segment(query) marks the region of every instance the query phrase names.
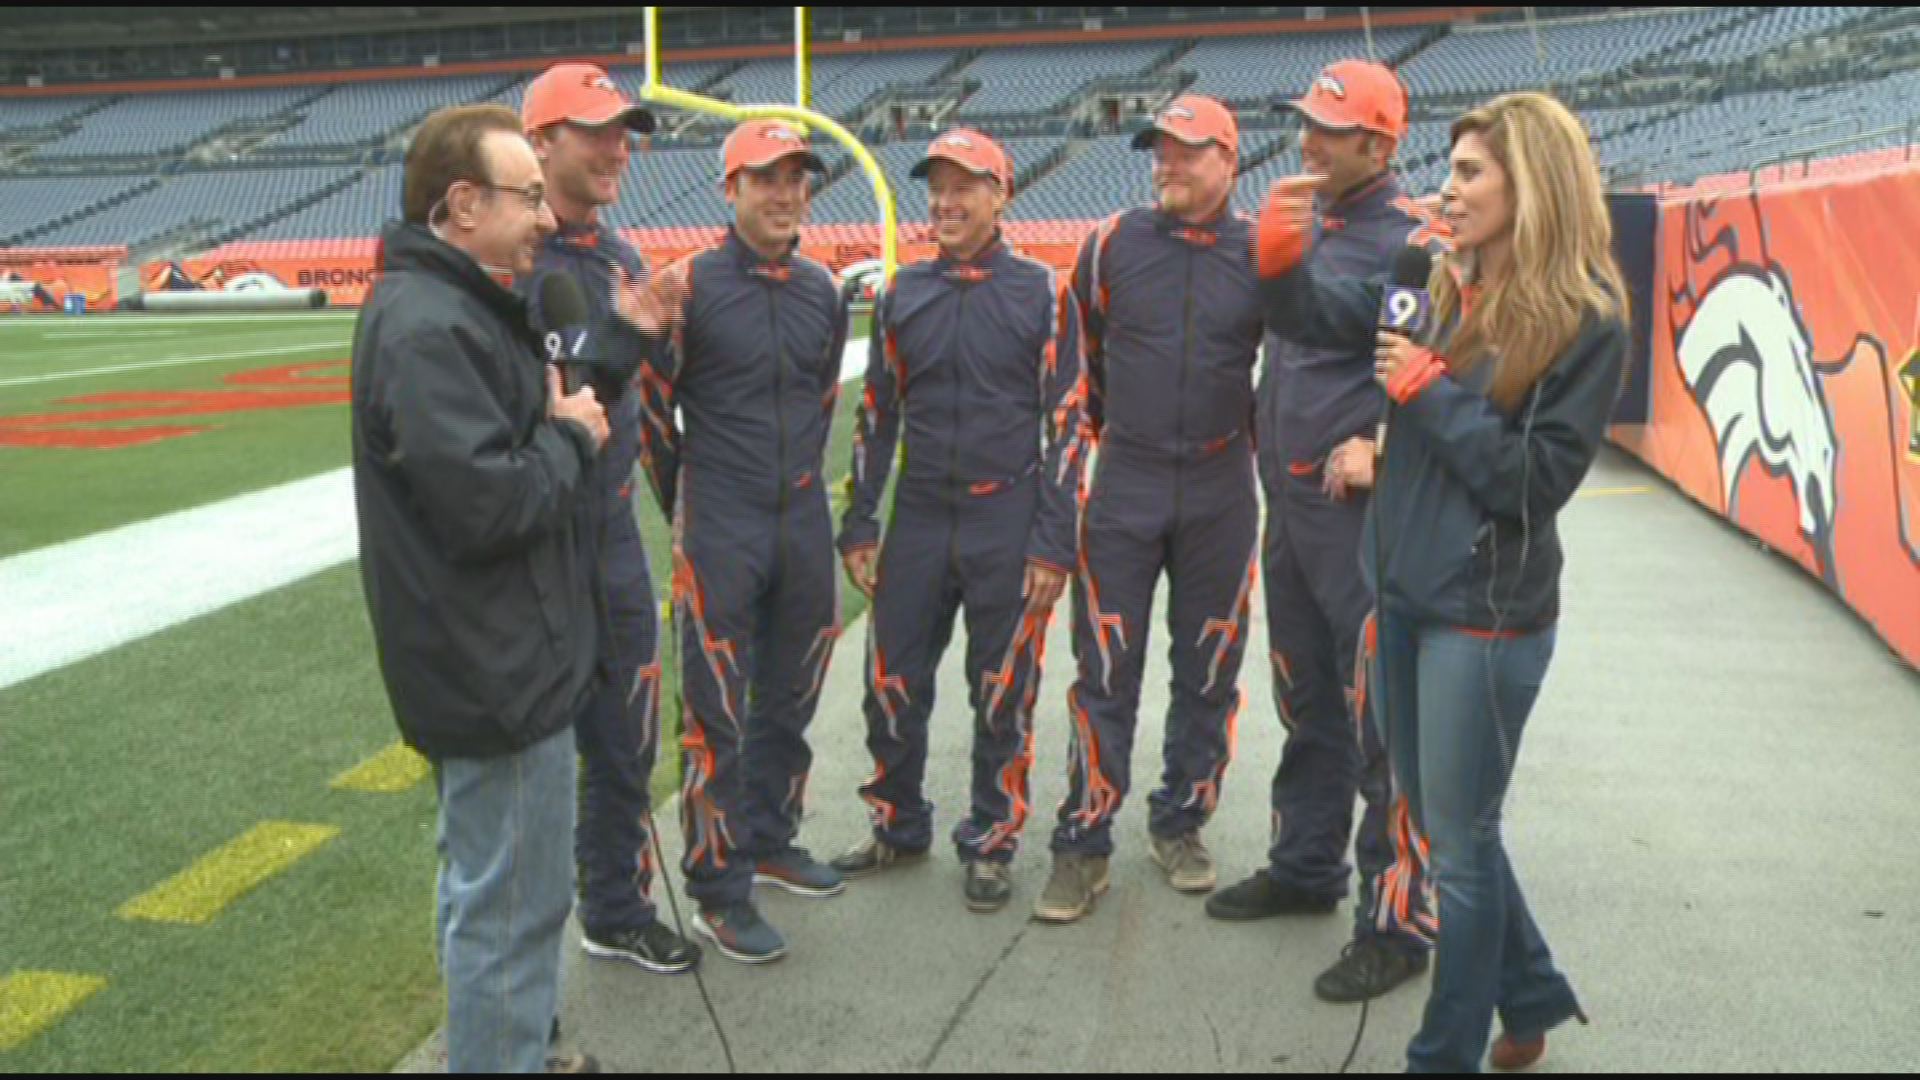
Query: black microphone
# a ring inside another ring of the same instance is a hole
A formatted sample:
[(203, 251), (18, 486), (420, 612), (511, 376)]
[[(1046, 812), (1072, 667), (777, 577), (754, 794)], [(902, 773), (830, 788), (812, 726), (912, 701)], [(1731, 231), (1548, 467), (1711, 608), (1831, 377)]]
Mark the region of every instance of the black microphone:
[(543, 340), (548, 362), (560, 364), (565, 392), (570, 396), (580, 389), (586, 374), (590, 314), (584, 292), (572, 275), (553, 271), (541, 279), (539, 294), (542, 320), (547, 330)]
[[(1428, 289), (1432, 266), (1432, 255), (1425, 246), (1409, 246), (1402, 249), (1395, 258), (1382, 299), (1379, 327), (1405, 337), (1417, 344), (1425, 344), (1431, 329), (1431, 300)], [(1384, 403), (1377, 429), (1376, 456), (1383, 456), (1393, 404), (1390, 398)]]

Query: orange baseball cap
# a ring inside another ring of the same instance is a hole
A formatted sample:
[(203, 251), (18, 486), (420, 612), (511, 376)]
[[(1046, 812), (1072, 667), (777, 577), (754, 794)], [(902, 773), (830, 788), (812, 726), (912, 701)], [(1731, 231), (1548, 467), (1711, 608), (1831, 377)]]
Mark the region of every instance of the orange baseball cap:
[(523, 130), (528, 134), (556, 123), (568, 122), (589, 126), (601, 126), (621, 120), (632, 130), (645, 134), (655, 130), (656, 124), (653, 114), (642, 106), (629, 101), (602, 67), (588, 63), (571, 62), (554, 65), (529, 84), (524, 96), (521, 111)]
[(950, 130), (936, 137), (929, 145), (923, 158), (910, 170), (910, 176), (916, 179), (925, 178), (935, 161), (948, 161), (977, 175), (990, 177), (998, 181), (1005, 193), (1012, 194), (1013, 170), (1009, 159), (1002, 148), (991, 138), (976, 130), (962, 127)]
[(1406, 133), (1409, 100), (1407, 91), (1395, 73), (1380, 63), (1355, 59), (1339, 61), (1329, 65), (1317, 76), (1305, 95), (1289, 104), (1314, 125), (1334, 130), (1366, 130), (1400, 140)]
[(1236, 156), (1238, 152), (1237, 122), (1232, 111), (1215, 99), (1199, 94), (1186, 94), (1180, 96), (1161, 110), (1152, 126), (1135, 135), (1131, 145), (1136, 150), (1149, 148), (1159, 133), (1164, 133), (1190, 145), (1201, 146), (1209, 142), (1217, 143)]
[(806, 140), (794, 127), (778, 120), (758, 119), (743, 122), (728, 136), (723, 148), (723, 180), (729, 179), (742, 168), (761, 169), (787, 156), (795, 154), (803, 155), (805, 166), (815, 172), (826, 173), (824, 163), (810, 148)]

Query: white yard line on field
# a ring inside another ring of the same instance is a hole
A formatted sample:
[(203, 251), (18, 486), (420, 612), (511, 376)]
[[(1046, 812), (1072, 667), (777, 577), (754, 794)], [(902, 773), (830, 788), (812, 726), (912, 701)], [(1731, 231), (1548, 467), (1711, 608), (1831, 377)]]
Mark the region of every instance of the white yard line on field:
[[(0, 689), (283, 586), (356, 557), (357, 535), (350, 470), (344, 469), (6, 558), (0, 561)], [(868, 341), (850, 341), (841, 363), (843, 382), (864, 372)]]
[(6, 687), (278, 587), (354, 557), (357, 543), (350, 470), (343, 468), (322, 475), (0, 560), (0, 642), (0, 687)]
[(346, 343), (334, 341), (192, 357), (183, 357), (4, 379), (0, 379), (0, 388), (92, 377), (177, 366), (313, 352), (325, 350), (337, 353), (349, 347)]

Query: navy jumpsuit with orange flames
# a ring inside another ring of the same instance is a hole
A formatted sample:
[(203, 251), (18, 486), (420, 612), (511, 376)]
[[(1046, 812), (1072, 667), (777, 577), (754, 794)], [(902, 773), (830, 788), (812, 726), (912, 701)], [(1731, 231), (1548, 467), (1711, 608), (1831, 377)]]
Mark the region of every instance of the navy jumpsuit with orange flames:
[(1052, 845), (1055, 851), (1101, 856), (1111, 853), (1110, 823), (1126, 793), (1154, 588), (1164, 569), (1172, 586), (1168, 617), (1173, 675), (1161, 785), (1150, 796), (1150, 831), (1171, 838), (1203, 826), (1218, 802), (1240, 699), (1237, 685), (1257, 564), (1257, 505), (1253, 451), (1253, 372), (1263, 324), (1245, 219), (1228, 213), (1205, 225), (1188, 225), (1153, 208), (1137, 208), (1105, 221), (1082, 247), (1073, 288), (1087, 316), (1088, 415), (1100, 449), (1084, 517), (1074, 604), (1078, 677), (1068, 696), (1073, 729), (1068, 798), (1061, 806)]
[(748, 901), (756, 861), (783, 851), (797, 834), (812, 753), (805, 738), (839, 631), (833, 535), (822, 468), (846, 338), (845, 306), (827, 268), (797, 255), (767, 262), (730, 229), (723, 243), (662, 270), (679, 299), (672, 348), (659, 351), (643, 370), (642, 458), (663, 508), (674, 515), (676, 543), (673, 591), (682, 676), (684, 768), (682, 806), (688, 891), (705, 908), (723, 907)]
[(843, 552), (877, 544), (877, 513), (904, 415), (906, 449), (891, 520), (880, 556), (867, 659), (865, 711), (875, 771), (861, 788), (878, 837), (899, 850), (920, 851), (931, 846), (933, 806), (922, 792), (937, 668), (961, 605), (967, 620), (966, 674), (974, 725), (971, 814), (959, 820), (953, 835), (962, 860), (1011, 861), (1027, 812), (1032, 716), (1050, 612), (1029, 616), (1022, 593), (1028, 564), (1073, 572), (1079, 489), (1086, 448), (1079, 308), (1053, 270), (1013, 252), (997, 239), (970, 262), (937, 257), (902, 268), (878, 303), (861, 414), (854, 441), (854, 495), (839, 541)]

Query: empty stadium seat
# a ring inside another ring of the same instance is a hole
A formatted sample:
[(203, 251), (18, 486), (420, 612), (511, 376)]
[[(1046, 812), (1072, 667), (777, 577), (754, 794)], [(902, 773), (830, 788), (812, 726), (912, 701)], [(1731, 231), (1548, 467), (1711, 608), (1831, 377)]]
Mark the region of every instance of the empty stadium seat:
[(1448, 94), (1479, 94), (1597, 78), (1679, 45), (1689, 38), (1749, 17), (1749, 13), (1738, 9), (1697, 9), (1688, 11), (1566, 20), (1543, 20), (1538, 23), (1538, 52), (1531, 28), (1511, 25), (1455, 31), (1409, 60), (1400, 73), (1413, 96)]
[(82, 129), (38, 148), (36, 158), (65, 159), (108, 156), (127, 157), (180, 151), (217, 129), (239, 119), (274, 116), (321, 92), (320, 86), (280, 87), (130, 95), (85, 118)]
[[(1372, 35), (1372, 54), (1397, 66), (1412, 92), (1417, 116), (1395, 157), (1407, 188), (1420, 193), (1435, 191), (1447, 176), (1448, 119), (1491, 93), (1546, 83), (1579, 88), (1573, 100), (1632, 101), (1638, 74), (1719, 74), (1725, 97), (1705, 102), (1655, 84), (1665, 103), (1580, 107), (1602, 165), (1623, 181), (1717, 182), (1777, 160), (1794, 163), (1767, 176), (1859, 167), (1906, 143), (1920, 72), (1879, 73), (1920, 37), (1915, 21), (1881, 8), (1677, 8), (1544, 20), (1524, 25), (1384, 27)], [(0, 99), (0, 135), (26, 133), (8, 153), (26, 163), (101, 175), (0, 177), (0, 238), (27, 235), (34, 244), (139, 243), (194, 222), (219, 236), (250, 227), (242, 242), (315, 246), (366, 242), (400, 212), (401, 167), (383, 143), (444, 104), (489, 100), (517, 109), (531, 73), (498, 73), (262, 88)], [(977, 87), (949, 121), (1053, 134), (1002, 138), (1022, 178), (1008, 228), (1072, 228), (1150, 198), (1150, 158), (1129, 149), (1127, 135), (1071, 140), (1060, 109), (1097, 80), (1140, 75), (1166, 61), (1166, 77), (1232, 103), (1243, 115), (1242, 174), (1235, 180), (1235, 203), (1251, 209), (1272, 179), (1300, 168), (1293, 118), (1271, 105), (1299, 94), (1327, 62), (1368, 52), (1364, 33), (1343, 31), (986, 48), (976, 55), (943, 49), (838, 52), (814, 58), (815, 106), (850, 123), (888, 87)], [(732, 216), (719, 187), (718, 120), (668, 111), (671, 129), (635, 156), (619, 202), (604, 213), (616, 227), (674, 236), (708, 235)], [(669, 64), (665, 82), (745, 103), (791, 99), (793, 68), (785, 57)], [(810, 229), (853, 235), (878, 217), (869, 184), (836, 143), (816, 144), (839, 176), (816, 191)], [(289, 167), (180, 172), (179, 152), (215, 132), (251, 119), (287, 126), (258, 147), (256, 163), (290, 161)], [(1788, 46), (1822, 40), (1842, 42), (1861, 63), (1863, 77), (1794, 89), (1740, 90), (1779, 77), (1773, 60)], [(901, 224), (919, 229), (927, 216), (924, 184), (906, 176), (925, 144), (919, 136), (872, 148), (894, 189)], [(632, 62), (607, 69), (629, 96), (641, 91), (643, 67)], [(1801, 164), (1810, 155), (1833, 156), (1836, 163)]]

